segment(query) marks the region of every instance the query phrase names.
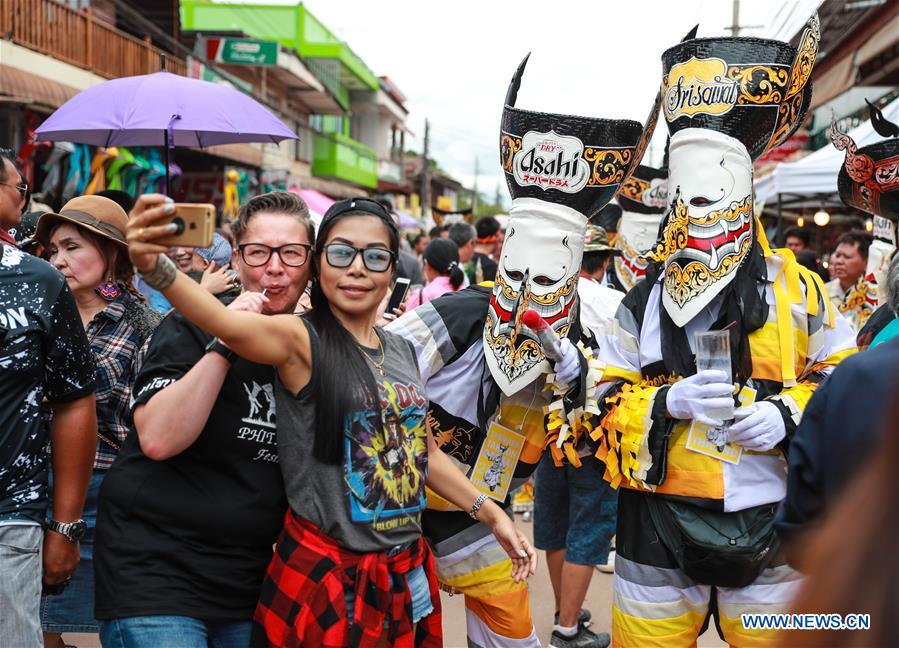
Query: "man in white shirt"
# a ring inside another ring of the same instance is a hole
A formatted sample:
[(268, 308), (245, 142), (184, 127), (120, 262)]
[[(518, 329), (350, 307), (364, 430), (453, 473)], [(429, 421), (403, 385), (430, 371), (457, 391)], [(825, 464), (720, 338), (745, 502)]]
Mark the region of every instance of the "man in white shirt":
[(613, 320), (619, 305), (625, 294), (606, 285), (604, 279), (613, 257), (622, 254), (620, 250), (613, 248), (609, 243), (609, 238), (605, 229), (595, 225), (588, 225), (578, 287), (581, 309), (581, 323), (591, 330), (601, 346), (606, 333)]

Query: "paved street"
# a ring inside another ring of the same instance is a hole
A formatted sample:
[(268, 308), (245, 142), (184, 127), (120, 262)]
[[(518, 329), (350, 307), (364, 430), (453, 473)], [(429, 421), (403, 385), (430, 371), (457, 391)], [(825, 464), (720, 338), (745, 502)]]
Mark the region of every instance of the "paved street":
[[(554, 607), (554, 600), (548, 572), (545, 565), (544, 554), (540, 551), (538, 571), (530, 580), (531, 605), (539, 638), (543, 646), (548, 645), (552, 627)], [(595, 571), (584, 606), (592, 611), (593, 617), (592, 630), (599, 632), (610, 632), (613, 576)], [(444, 619), (443, 623), (445, 644), (447, 648), (466, 648), (465, 619), (463, 597), (442, 594)], [(713, 628), (701, 637), (698, 643), (699, 648), (715, 648), (728, 646), (717, 635)], [(531, 523), (521, 522), (521, 517), (517, 515), (517, 522), (532, 540), (533, 534), (533, 527)]]
[[(552, 628), (552, 618), (554, 610), (553, 594), (543, 554), (541, 551), (537, 573), (530, 579), (531, 604), (539, 637), (543, 646), (548, 644)], [(592, 611), (594, 621), (592, 627), (597, 632), (609, 632), (611, 623), (612, 575), (606, 574), (596, 571), (584, 606)], [(446, 648), (466, 648), (465, 617), (463, 597), (459, 596), (451, 597), (442, 592), (443, 608), (443, 623), (445, 644)], [(99, 648), (100, 644), (96, 636), (88, 635), (66, 634), (66, 642), (81, 648)], [(698, 643), (698, 648), (715, 648), (726, 647), (726, 643), (720, 640), (713, 628), (701, 637)], [(523, 523), (519, 515), (517, 521), (532, 541), (533, 535), (533, 527), (531, 523)]]

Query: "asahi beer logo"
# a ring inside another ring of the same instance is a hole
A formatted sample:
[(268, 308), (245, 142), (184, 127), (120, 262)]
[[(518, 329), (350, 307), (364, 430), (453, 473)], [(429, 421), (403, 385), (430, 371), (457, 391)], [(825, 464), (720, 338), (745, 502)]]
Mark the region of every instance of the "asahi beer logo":
[(570, 136), (562, 136), (552, 131), (544, 133), (529, 130), (522, 139), (522, 147), (514, 156), (512, 165), (514, 178), (520, 186), (538, 186), (544, 190), (552, 188), (568, 193), (576, 193), (586, 186), (590, 173), (590, 166), (583, 158), (584, 146), (580, 139)]
[(692, 116), (699, 113), (714, 115), (724, 115), (736, 105), (740, 92), (740, 83), (727, 77), (727, 63), (720, 58), (698, 59), (692, 56), (688, 61), (674, 65), (669, 72), (665, 80), (664, 109), (667, 121), (671, 121), (684, 116)]
[(655, 178), (650, 181), (650, 187), (642, 193), (642, 204), (652, 208), (662, 208), (666, 207), (667, 203), (668, 183), (666, 178)]

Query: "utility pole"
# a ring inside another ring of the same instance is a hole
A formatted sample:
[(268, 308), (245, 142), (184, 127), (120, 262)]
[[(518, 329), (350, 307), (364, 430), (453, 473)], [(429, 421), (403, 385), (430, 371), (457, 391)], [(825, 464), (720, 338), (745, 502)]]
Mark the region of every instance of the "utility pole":
[(431, 214), (431, 172), (428, 159), (429, 139), (429, 123), (426, 118), (425, 123), (423, 153), (421, 177), (421, 186), (420, 191), (422, 215), (423, 218), (430, 218)]
[(474, 178), (471, 200), (472, 216), (473, 221), (477, 215), (478, 189), (477, 191), (479, 169), (479, 162), (477, 156), (475, 157)]
[(725, 29), (730, 31), (732, 36), (739, 36), (740, 32), (746, 29), (755, 29), (764, 27), (764, 25), (741, 25), (739, 21), (740, 9), (740, 0), (732, 0), (732, 23), (730, 26), (726, 26)]
[(739, 24), (740, 2), (739, 0), (733, 0), (732, 7), (732, 24), (730, 28), (733, 37), (739, 36), (739, 34), (741, 29)]

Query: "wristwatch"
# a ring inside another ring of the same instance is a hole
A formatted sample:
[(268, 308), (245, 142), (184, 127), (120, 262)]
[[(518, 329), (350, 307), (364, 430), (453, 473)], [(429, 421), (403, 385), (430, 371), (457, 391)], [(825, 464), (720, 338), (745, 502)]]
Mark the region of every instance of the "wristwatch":
[(226, 346), (215, 336), (206, 346), (204, 351), (208, 352), (214, 352), (224, 357), (229, 363), (233, 364), (239, 357), (235, 352)]
[(64, 523), (51, 519), (47, 525), (47, 529), (61, 534), (66, 537), (69, 542), (78, 542), (85, 534), (87, 527), (86, 523), (82, 518), (68, 523)]

